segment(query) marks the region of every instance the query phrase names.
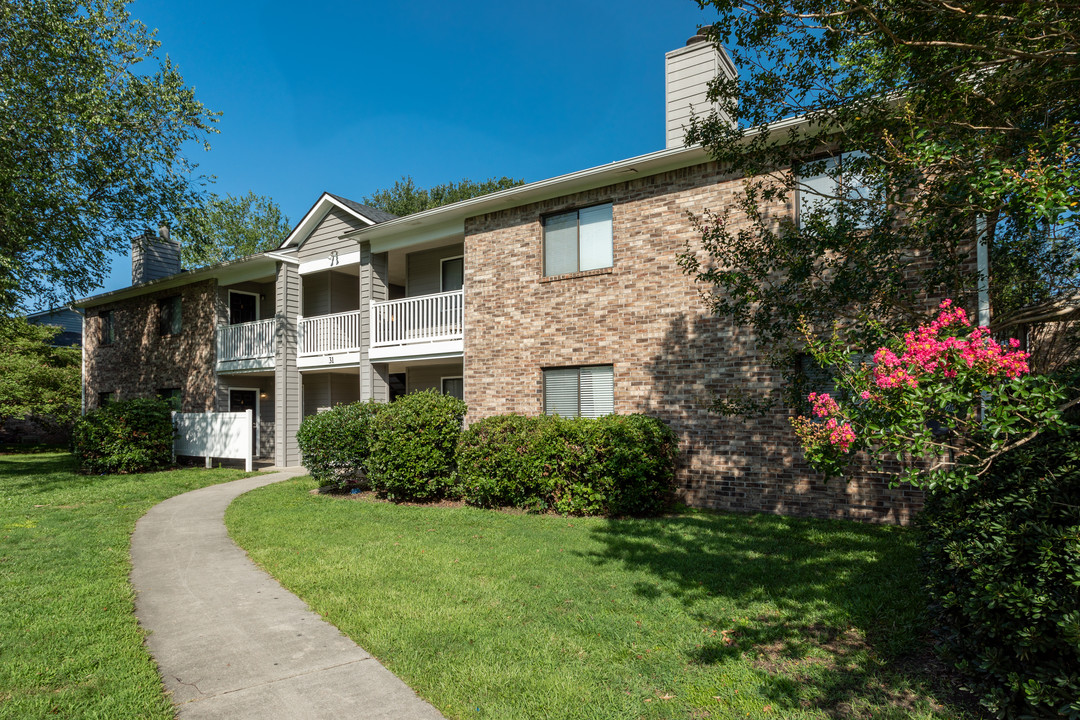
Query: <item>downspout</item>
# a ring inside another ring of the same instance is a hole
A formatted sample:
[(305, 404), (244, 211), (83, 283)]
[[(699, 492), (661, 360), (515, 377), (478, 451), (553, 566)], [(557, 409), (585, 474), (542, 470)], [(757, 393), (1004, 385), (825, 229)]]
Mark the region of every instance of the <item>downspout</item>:
[(976, 219), (977, 252), (978, 292), (977, 324), (983, 327), (990, 326), (989, 277), (988, 236), (986, 216), (979, 214)]
[(86, 319), (85, 309), (71, 308), (80, 315), (82, 332), (80, 340), (81, 361), (80, 366), (80, 415), (86, 415), (86, 340), (87, 336)]

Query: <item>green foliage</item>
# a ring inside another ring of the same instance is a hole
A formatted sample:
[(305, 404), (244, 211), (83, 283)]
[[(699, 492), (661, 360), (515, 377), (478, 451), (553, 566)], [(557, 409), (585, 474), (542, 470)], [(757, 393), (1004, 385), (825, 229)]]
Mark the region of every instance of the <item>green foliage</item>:
[(466, 178), (456, 183), (451, 182), (434, 186), (428, 189), (418, 187), (411, 176), (404, 176), (390, 188), (376, 191), (362, 200), (364, 204), (401, 216), (412, 214), (467, 199), (503, 190), (523, 184), (523, 180), (504, 177), (475, 182)]
[(373, 419), (383, 405), (372, 400), (344, 405), (338, 405), (325, 412), (310, 415), (304, 418), (296, 435), (304, 466), (308, 469), (312, 477), (324, 485), (334, 485), (341, 488), (365, 479), (373, 432)]
[(944, 655), (969, 677), (968, 685), (998, 718), (1053, 717), (1080, 718), (1080, 437), (1045, 436), (1002, 457), (985, 478), (966, 489), (932, 493), (920, 518), (928, 587), (933, 600), (933, 611), (940, 626), (939, 639)]
[(220, 263), (273, 249), (281, 245), (291, 228), (288, 219), (273, 200), (250, 191), (241, 197), (227, 195), (223, 197), (213, 194), (208, 197), (205, 204), (187, 209), (178, 218), (177, 235), (182, 239), (181, 250), (183, 264), (189, 268)]
[(395, 501), (434, 500), (456, 494), (455, 452), (466, 410), (465, 402), (432, 389), (401, 396), (379, 411), (371, 420), (373, 435), (367, 469), (372, 488), (382, 496)]
[(170, 405), (164, 400), (140, 398), (109, 403), (84, 415), (75, 421), (72, 436), (72, 444), (80, 472), (88, 474), (136, 473), (162, 469), (171, 465), (174, 433)]
[(34, 325), (21, 318), (10, 318), (0, 321), (0, 422), (14, 418), (29, 418), (41, 423), (54, 423), (62, 427), (70, 424), (79, 413), (81, 402), (80, 376), (81, 352), (78, 347), (53, 347), (51, 342), (59, 332), (59, 327)]
[(127, 250), (131, 238), (200, 201), (193, 178), (195, 166), (183, 155), (185, 148), (204, 146), (217, 118), (202, 106), (169, 59), (158, 56), (159, 42), (144, 25), (130, 17), (123, 2), (115, 0), (16, 0), (0, 8), (0, 179), (0, 313), (6, 314), (32, 296), (52, 302), (91, 292), (108, 273), (110, 254)]
[(457, 455), (463, 495), (468, 503), (483, 506), (511, 506), (576, 515), (656, 515), (668, 507), (672, 496), (678, 445), (676, 435), (660, 420), (642, 415), (610, 416), (598, 418), (525, 417), (510, 415), (482, 419), (463, 432)]
[[(740, 77), (715, 80), (710, 91), (734, 125), (716, 113), (696, 119), (686, 143), (702, 143), (732, 175), (745, 177), (744, 192), (727, 205), (696, 216), (703, 244), (688, 247), (679, 262), (711, 291), (707, 301), (715, 312), (754, 329), (786, 367), (801, 341), (791, 331), (802, 316), (817, 333), (828, 333), (837, 318), (852, 344), (865, 345), (869, 318), (891, 329), (920, 323), (929, 313), (926, 297), (952, 297), (971, 307), (979, 277), (973, 270), (977, 237), (983, 232), (992, 258), (991, 302), (995, 327), (1014, 321), (1028, 304), (1072, 295), (1080, 286), (1080, 240), (1075, 209), (1080, 173), (1080, 105), (1063, 100), (1080, 94), (1080, 67), (1073, 60), (1080, 39), (1080, 11), (1075, 3), (972, 1), (930, 4), (919, 0), (701, 0), (720, 15), (707, 35), (730, 51)], [(796, 190), (818, 205), (795, 223), (790, 203)], [(822, 174), (831, 176), (833, 191), (802, 182)], [(766, 133), (767, 126), (796, 116), (806, 122)]]

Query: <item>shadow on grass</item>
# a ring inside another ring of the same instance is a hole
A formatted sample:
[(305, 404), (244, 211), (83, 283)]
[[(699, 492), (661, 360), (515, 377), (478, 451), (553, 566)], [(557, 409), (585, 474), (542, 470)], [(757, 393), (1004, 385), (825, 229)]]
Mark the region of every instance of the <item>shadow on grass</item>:
[(717, 633), (687, 655), (690, 664), (715, 665), (740, 657), (749, 662), (762, 682), (761, 692), (778, 708), (812, 708), (833, 717), (908, 717), (917, 706), (928, 712), (936, 704), (926, 693), (936, 666), (923, 639), (923, 598), (913, 533), (901, 528), (772, 516), (698, 512), (659, 520), (612, 520), (592, 532), (603, 548), (590, 556), (596, 564), (615, 563), (652, 577), (635, 588), (641, 598), (671, 597), (682, 603), (689, 615)]
[[(71, 486), (73, 476), (76, 472), (74, 457), (67, 453), (53, 455), (12, 455), (0, 456), (0, 484), (13, 491), (20, 492), (29, 490), (40, 491), (47, 491)], [(92, 478), (84, 476), (75, 476), (80, 480), (92, 480)]]

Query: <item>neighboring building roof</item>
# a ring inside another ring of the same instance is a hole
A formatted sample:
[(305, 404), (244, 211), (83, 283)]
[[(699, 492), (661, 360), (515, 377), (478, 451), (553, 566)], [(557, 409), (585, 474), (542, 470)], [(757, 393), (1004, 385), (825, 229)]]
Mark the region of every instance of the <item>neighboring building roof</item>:
[(285, 249), (291, 247), (298, 247), (303, 244), (331, 210), (340, 209), (360, 221), (365, 226), (372, 226), (397, 219), (396, 215), (361, 204), (324, 191), (316, 202), (304, 217), (296, 226), (281, 245), (279, 249)]
[(82, 315), (73, 309), (64, 307), (52, 309), (27, 315), (26, 320), (32, 324), (58, 326), (62, 331), (55, 336), (52, 344), (59, 347), (80, 345), (82, 338)]

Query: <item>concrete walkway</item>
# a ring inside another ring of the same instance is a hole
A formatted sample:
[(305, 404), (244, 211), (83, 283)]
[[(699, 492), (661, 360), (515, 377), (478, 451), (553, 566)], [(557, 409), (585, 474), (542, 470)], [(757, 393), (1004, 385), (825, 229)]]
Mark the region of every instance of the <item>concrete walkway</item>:
[(228, 537), (223, 520), (225, 509), (234, 498), (249, 490), (303, 474), (303, 469), (288, 469), (188, 492), (160, 503), (138, 521), (131, 543), (132, 580), (136, 593), (136, 615), (148, 634), (147, 644), (161, 671), (181, 719), (219, 718), (233, 720), (277, 718), (377, 718), (442, 719), (441, 715), (378, 662), (257, 567)]

